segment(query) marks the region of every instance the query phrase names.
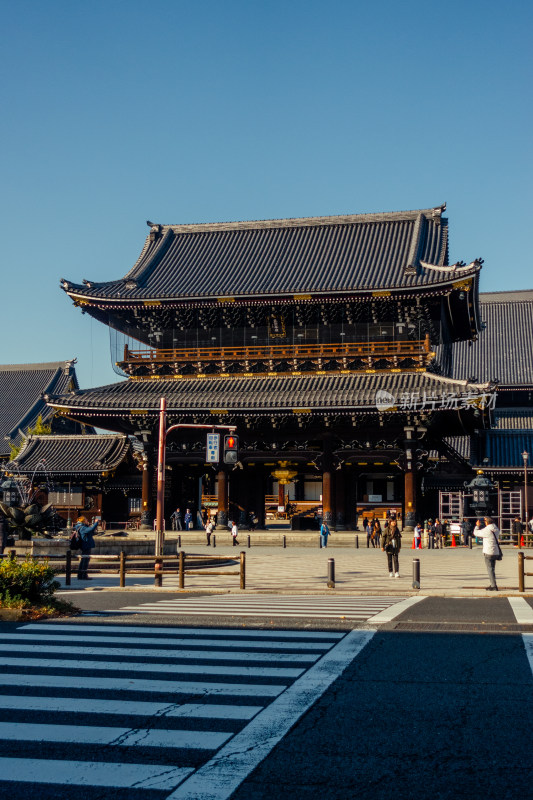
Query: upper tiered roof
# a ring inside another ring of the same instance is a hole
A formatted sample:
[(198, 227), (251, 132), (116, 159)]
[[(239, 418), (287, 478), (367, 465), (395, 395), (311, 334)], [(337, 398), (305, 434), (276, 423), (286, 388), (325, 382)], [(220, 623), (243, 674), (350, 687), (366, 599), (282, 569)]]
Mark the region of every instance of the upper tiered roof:
[(84, 281), (81, 285), (62, 280), (62, 288), (77, 302), (83, 305), (115, 304), (128, 305), (154, 302), (211, 301), (227, 298), (244, 301), (276, 296), (294, 299), (294, 295), (353, 295), (392, 290), (409, 293), (415, 290), (440, 290), (473, 277), (476, 291), (480, 262), (448, 266), (448, 220), (442, 216), (445, 206), (422, 210), (340, 216), (184, 225), (162, 225), (149, 223), (150, 231), (138, 261), (122, 279), (106, 282)]

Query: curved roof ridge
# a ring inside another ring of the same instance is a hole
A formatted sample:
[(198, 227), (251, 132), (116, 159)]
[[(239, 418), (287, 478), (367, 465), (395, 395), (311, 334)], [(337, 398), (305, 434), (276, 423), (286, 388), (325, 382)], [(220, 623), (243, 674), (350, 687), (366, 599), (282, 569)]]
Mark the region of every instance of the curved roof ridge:
[(4, 364), (0, 365), (0, 371), (29, 371), (62, 369), (73, 366), (76, 362), (77, 359), (69, 359), (62, 361), (31, 363), (15, 364)]
[(270, 227), (285, 227), (313, 225), (318, 225), (377, 222), (404, 220), (414, 220), (421, 215), (433, 218), (440, 217), (446, 208), (446, 202), (438, 206), (423, 209), (383, 212), (376, 212), (352, 214), (328, 215), (323, 215), (307, 217), (294, 217), (253, 220), (225, 221), (197, 223), (161, 224), (162, 228), (171, 229), (175, 232), (198, 232), (212, 230), (223, 230)]
[(505, 290), (490, 292), (480, 292), (479, 297), (481, 302), (486, 303), (495, 302), (529, 302), (533, 301), (533, 289), (520, 289), (518, 290)]

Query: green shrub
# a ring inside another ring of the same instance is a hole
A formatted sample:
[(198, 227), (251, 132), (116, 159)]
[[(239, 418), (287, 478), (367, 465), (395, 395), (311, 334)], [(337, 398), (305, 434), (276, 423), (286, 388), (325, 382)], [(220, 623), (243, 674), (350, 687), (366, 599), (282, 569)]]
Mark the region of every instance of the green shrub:
[(46, 604), (60, 585), (54, 578), (55, 573), (48, 563), (40, 563), (30, 557), (26, 557), (25, 561), (18, 561), (13, 558), (3, 559), (0, 563), (0, 603), (11, 604), (18, 601), (27, 602), (33, 604)]

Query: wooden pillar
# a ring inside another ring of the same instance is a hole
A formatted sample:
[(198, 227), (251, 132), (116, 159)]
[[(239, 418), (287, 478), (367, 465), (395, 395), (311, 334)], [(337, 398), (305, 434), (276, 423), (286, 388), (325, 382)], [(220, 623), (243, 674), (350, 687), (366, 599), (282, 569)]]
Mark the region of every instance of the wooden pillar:
[(333, 524), (333, 475), (332, 470), (331, 441), (330, 436), (326, 435), (324, 438), (322, 486), (322, 499), (323, 519), (331, 528)]
[(341, 469), (336, 471), (335, 476), (335, 530), (346, 530), (347, 524), (350, 517), (349, 512), (347, 515), (346, 502), (346, 474), (341, 466)]
[(254, 501), (254, 506), (252, 510), (254, 510), (259, 521), (257, 527), (260, 529), (265, 529), (265, 505), (266, 485), (265, 470), (262, 464), (257, 464), (254, 468), (254, 491), (253, 495)]
[(404, 530), (410, 531), (413, 530), (416, 523), (416, 498), (415, 475), (414, 469), (406, 470), (404, 477)]
[(218, 497), (217, 518), (217, 527), (227, 527), (228, 521), (228, 473), (222, 469), (218, 471), (217, 493)]

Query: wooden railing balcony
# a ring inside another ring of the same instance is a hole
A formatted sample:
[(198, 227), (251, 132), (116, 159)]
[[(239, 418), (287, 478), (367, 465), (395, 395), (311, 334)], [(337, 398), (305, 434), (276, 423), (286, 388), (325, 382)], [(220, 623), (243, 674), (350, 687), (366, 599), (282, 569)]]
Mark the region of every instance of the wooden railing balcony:
[(425, 361), (430, 353), (430, 344), (429, 335), (423, 340), (406, 340), (363, 342), (352, 342), (329, 344), (295, 344), (176, 348), (172, 349), (152, 349), (130, 350), (126, 344), (124, 351), (124, 359), (119, 364), (123, 369), (129, 365), (136, 366), (143, 364), (176, 364), (206, 362), (222, 363), (227, 362), (264, 362), (286, 360), (310, 361), (336, 359), (404, 359), (408, 358)]

